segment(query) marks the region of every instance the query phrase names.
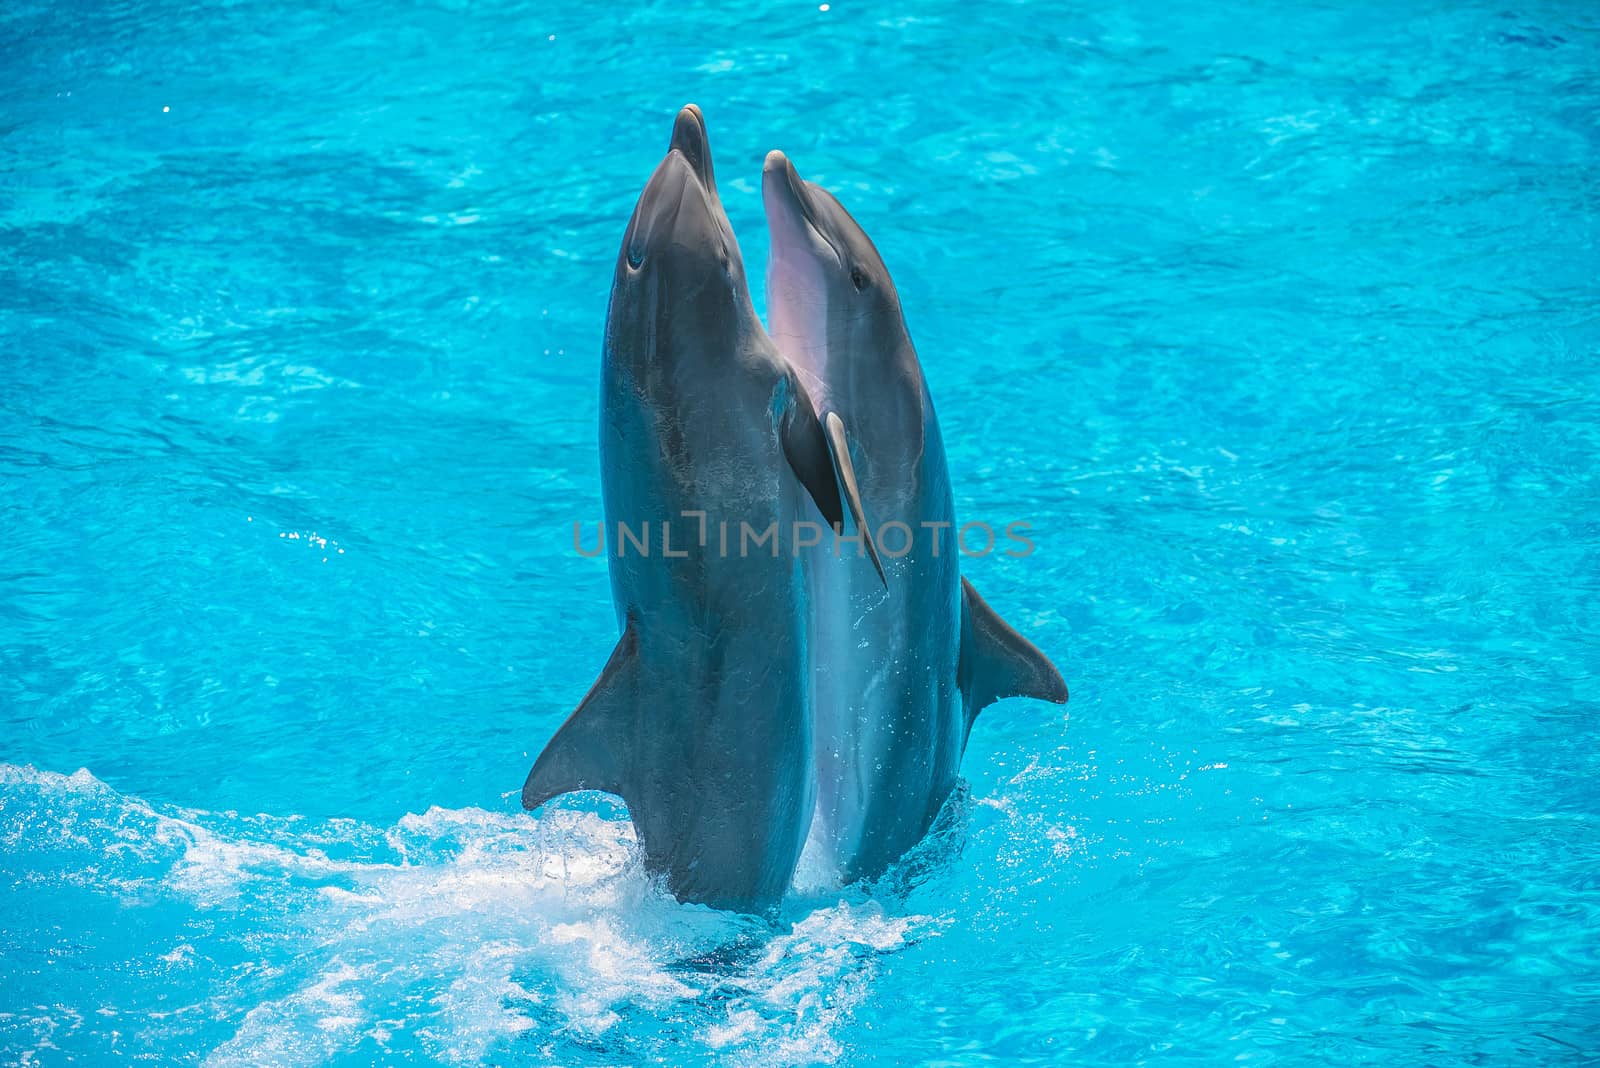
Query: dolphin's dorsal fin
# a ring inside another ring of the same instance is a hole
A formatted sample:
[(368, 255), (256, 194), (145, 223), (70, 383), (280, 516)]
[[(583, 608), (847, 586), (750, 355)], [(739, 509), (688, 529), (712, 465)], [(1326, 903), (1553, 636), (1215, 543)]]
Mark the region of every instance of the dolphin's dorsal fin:
[(619, 746), (633, 737), (632, 723), (637, 705), (638, 649), (636, 619), (630, 614), (625, 628), (599, 678), (538, 757), (523, 787), (522, 805), (530, 810), (561, 794), (582, 790), (595, 790), (615, 794), (627, 801), (627, 755)]
[(1062, 704), (1068, 701), (1068, 689), (1060, 674), (1043, 653), (1001, 618), (966, 579), (962, 578), (962, 633), (958, 672), (959, 684), (966, 698), (966, 726), (968, 733), (979, 712), (989, 704), (1006, 697), (1023, 696)]
[(871, 531), (865, 517), (842, 423), (837, 414), (829, 412), (825, 420), (819, 420), (802, 386), (796, 381), (787, 397), (779, 428), (785, 458), (829, 525), (836, 531), (843, 532), (843, 507), (847, 503), (858, 532), (877, 572), (887, 588), (887, 583)]

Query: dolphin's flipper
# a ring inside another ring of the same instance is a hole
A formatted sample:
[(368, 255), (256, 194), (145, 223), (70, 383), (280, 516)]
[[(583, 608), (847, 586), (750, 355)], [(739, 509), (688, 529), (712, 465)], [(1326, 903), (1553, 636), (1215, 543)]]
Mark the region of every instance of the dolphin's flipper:
[(818, 420), (803, 393), (798, 397), (790, 395), (780, 429), (784, 454), (791, 468), (834, 531), (843, 532), (842, 489), (854, 522), (881, 581), (887, 584), (875, 544), (865, 518), (842, 423), (835, 413), (829, 412), (825, 421)]
[(962, 633), (957, 680), (966, 698), (966, 727), (969, 732), (978, 713), (989, 704), (1006, 697), (1023, 696), (1063, 704), (1068, 701), (1068, 689), (1060, 674), (1042, 652), (1007, 623), (986, 603), (970, 582), (962, 578)]
[(560, 794), (582, 790), (595, 790), (615, 794), (628, 801), (626, 755), (620, 747), (634, 735), (631, 727), (638, 688), (637, 623), (630, 614), (625, 630), (596, 683), (540, 754), (526, 780), (522, 794), (523, 808), (531, 810)]
[(840, 485), (843, 489), (855, 524), (880, 579), (887, 589), (886, 577), (872, 535), (865, 518), (843, 424), (837, 413), (831, 411), (826, 414), (823, 422), (834, 470)]

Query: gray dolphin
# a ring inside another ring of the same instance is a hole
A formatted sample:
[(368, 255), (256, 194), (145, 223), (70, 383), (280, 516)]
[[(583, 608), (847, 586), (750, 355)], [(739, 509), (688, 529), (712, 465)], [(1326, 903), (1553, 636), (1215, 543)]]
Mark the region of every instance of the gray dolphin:
[[(866, 233), (830, 193), (802, 179), (782, 152), (772, 152), (764, 164), (763, 194), (771, 240), (768, 267), (768, 323), (773, 340), (800, 371), (820, 408), (850, 426), (858, 452), (854, 467), (864, 510), (874, 518), (890, 597), (864, 567), (814, 568), (811, 652), (814, 664), (818, 796), (811, 843), (845, 880), (877, 876), (922, 838), (953, 787), (971, 725), (981, 708), (1005, 696), (1027, 696), (1064, 704), (1069, 694), (1060, 674), (1043, 654), (1006, 623), (960, 575), (953, 498), (938, 422), (890, 275)], [(890, 555), (906, 535), (885, 532), (889, 523), (906, 524), (910, 551)]]
[[(813, 812), (811, 688), (804, 653), (807, 622), (804, 562), (791, 550), (791, 523), (817, 515), (836, 527), (843, 521), (839, 481), (849, 485), (849, 452), (836, 456), (803, 384), (767, 336), (752, 306), (738, 246), (717, 194), (703, 116), (692, 104), (677, 115), (669, 150), (639, 197), (617, 259), (604, 344), (600, 444), (604, 506), (608, 528), (648, 529), (667, 539), (648, 557), (620, 543), (608, 555), (620, 638), (597, 682), (535, 761), (521, 801), (529, 810), (562, 793), (586, 789), (615, 793), (627, 803), (646, 864), (680, 900), (757, 912), (777, 902), (790, 882)], [(778, 542), (750, 547), (741, 541), (743, 524), (759, 536), (775, 523)]]

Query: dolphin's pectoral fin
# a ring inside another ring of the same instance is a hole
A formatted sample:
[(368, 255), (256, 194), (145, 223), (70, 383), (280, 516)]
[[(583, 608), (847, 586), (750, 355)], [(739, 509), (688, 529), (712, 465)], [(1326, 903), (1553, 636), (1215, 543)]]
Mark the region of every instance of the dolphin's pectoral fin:
[(561, 794), (582, 790), (594, 790), (617, 794), (627, 801), (626, 772), (628, 754), (620, 748), (634, 735), (630, 726), (636, 704), (638, 667), (637, 658), (637, 624), (631, 614), (623, 633), (603, 671), (580, 704), (541, 752), (526, 780), (522, 794), (523, 807), (530, 810)]
[(989, 704), (1006, 697), (1023, 696), (1062, 704), (1068, 701), (1068, 689), (1059, 672), (1042, 652), (1007, 623), (986, 603), (970, 582), (962, 578), (962, 633), (958, 672), (959, 685), (966, 697), (966, 727), (969, 732), (978, 713)]
[(827, 438), (807, 399), (798, 402), (790, 392), (779, 401), (784, 405), (779, 430), (782, 448), (786, 461), (827, 522), (836, 529), (841, 527), (843, 520), (842, 504), (829, 453)]
[(829, 412), (825, 421), (817, 418), (808, 399), (802, 391), (788, 396), (780, 428), (783, 451), (788, 463), (831, 527), (842, 534), (846, 501), (863, 543), (882, 581), (887, 584), (875, 544), (865, 518), (842, 424), (837, 415)]
[(836, 412), (828, 411), (823, 419), (823, 423), (833, 468), (839, 484), (842, 488), (858, 532), (882, 583), (887, 588), (886, 577), (869, 527), (866, 520), (848, 446), (848, 441), (842, 421)]

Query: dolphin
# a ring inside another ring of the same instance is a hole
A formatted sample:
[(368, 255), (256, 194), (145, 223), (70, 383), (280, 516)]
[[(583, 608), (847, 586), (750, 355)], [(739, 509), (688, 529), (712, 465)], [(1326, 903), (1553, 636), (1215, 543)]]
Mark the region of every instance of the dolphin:
[(768, 323), (772, 338), (797, 368), (820, 408), (850, 427), (857, 454), (853, 467), (864, 511), (874, 518), (889, 597), (863, 567), (813, 568), (810, 648), (815, 686), (817, 799), (809, 846), (844, 881), (875, 877), (922, 839), (954, 785), (973, 721), (985, 706), (1005, 696), (1024, 696), (1065, 704), (1069, 690), (1051, 661), (1000, 617), (959, 573), (953, 493), (935, 410), (888, 271), (871, 240), (833, 195), (801, 177), (784, 153), (773, 151), (764, 161), (762, 191), (771, 241), (767, 269)]
[[(837, 531), (843, 523), (841, 485), (853, 485), (848, 450), (837, 457), (804, 385), (767, 336), (751, 304), (740, 251), (716, 190), (703, 115), (691, 104), (677, 114), (669, 149), (639, 197), (617, 257), (603, 349), (600, 455), (606, 526), (644, 533), (644, 553), (619, 532), (608, 558), (620, 637), (598, 679), (538, 757), (523, 787), (522, 804), (530, 810), (563, 793), (593, 789), (619, 795), (628, 807), (646, 867), (681, 901), (758, 913), (775, 905), (790, 882), (813, 812), (811, 687), (804, 655), (807, 626), (806, 560), (791, 548), (792, 523), (818, 514)], [(858, 527), (860, 501), (848, 500)], [(775, 524), (775, 540), (758, 540)]]

